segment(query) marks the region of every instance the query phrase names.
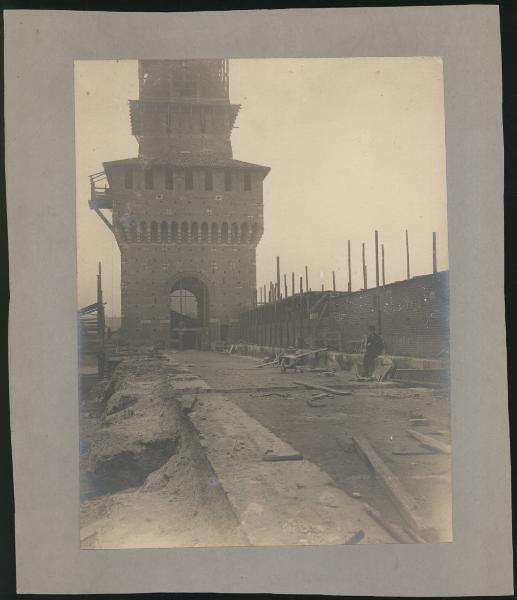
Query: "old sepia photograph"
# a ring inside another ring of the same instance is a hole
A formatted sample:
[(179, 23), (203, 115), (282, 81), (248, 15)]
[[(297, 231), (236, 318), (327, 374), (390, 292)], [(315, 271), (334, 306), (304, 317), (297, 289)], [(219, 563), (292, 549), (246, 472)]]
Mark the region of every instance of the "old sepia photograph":
[(443, 66), (440, 56), (326, 58), (78, 60), (74, 61), (79, 370), (80, 548), (94, 549), (371, 544), (433, 544), (453, 541), (452, 513), (449, 336), (449, 280)]

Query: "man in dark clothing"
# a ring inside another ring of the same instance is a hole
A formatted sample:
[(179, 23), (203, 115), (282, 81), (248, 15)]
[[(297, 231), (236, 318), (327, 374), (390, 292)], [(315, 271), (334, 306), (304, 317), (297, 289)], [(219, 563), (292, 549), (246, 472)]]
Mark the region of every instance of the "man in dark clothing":
[(384, 348), (384, 344), (381, 336), (376, 333), (374, 326), (369, 326), (369, 334), (366, 341), (366, 351), (364, 355), (363, 366), (363, 376), (369, 377), (373, 371), (375, 366), (375, 360), (382, 352)]

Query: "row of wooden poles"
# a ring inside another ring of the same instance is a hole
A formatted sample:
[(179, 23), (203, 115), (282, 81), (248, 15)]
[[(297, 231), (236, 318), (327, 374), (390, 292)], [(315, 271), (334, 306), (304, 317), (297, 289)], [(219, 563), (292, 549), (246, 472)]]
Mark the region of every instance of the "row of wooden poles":
[[(282, 294), (281, 283), (280, 257), (276, 256), (276, 283), (270, 282), (268, 290), (265, 284), (255, 291), (253, 301), (253, 305), (275, 302), (288, 297), (288, 291), (287, 274), (283, 275), (284, 292)], [(374, 234), (375, 242), (375, 261), (376, 287), (385, 286), (385, 257), (384, 244), (380, 244), (380, 262), (379, 259), (379, 237), (378, 232), (376, 229)], [(362, 251), (363, 289), (368, 289), (368, 275), (366, 261), (366, 246), (364, 242), (362, 242)], [(347, 260), (348, 272), (348, 283), (347, 288), (348, 292), (352, 292), (351, 255), (351, 243), (349, 239), (347, 244), (348, 252)], [(406, 255), (406, 263), (407, 279), (411, 278), (410, 269), (410, 252), (408, 231), (406, 228), (405, 233)], [(433, 274), (437, 273), (436, 232), (432, 232), (432, 256)], [(309, 278), (308, 267), (306, 264), (305, 269), (305, 292), (313, 292), (309, 285)], [(291, 273), (291, 296), (295, 296), (295, 272)], [(304, 285), (303, 276), (299, 276), (299, 293), (304, 294)], [(335, 271), (332, 271), (332, 281), (333, 291), (336, 292), (336, 282)], [(324, 284), (322, 284), (321, 291), (324, 291)]]

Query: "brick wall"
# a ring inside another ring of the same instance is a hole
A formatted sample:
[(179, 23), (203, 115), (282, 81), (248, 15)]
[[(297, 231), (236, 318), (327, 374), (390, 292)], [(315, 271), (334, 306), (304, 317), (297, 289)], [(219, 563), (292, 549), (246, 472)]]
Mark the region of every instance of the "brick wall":
[(364, 291), (350, 293), (310, 293), (308, 300), (297, 295), (273, 305), (268, 305), (241, 315), (241, 339), (246, 342), (277, 346), (293, 345), (299, 337), (303, 337), (306, 345), (323, 346), (346, 352), (361, 352), (364, 337), (370, 325), (374, 325), (382, 333), (387, 354), (431, 358), (448, 349), (449, 335), (449, 286), (448, 271), (431, 275), (421, 276)]

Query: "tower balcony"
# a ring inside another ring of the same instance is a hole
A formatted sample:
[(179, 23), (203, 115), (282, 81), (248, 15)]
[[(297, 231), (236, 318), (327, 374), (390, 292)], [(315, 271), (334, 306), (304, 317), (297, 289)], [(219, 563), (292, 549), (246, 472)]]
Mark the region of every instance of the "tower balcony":
[(90, 176), (90, 182), (91, 194), (89, 202), (90, 208), (94, 210), (103, 209), (112, 209), (113, 205), (111, 189), (108, 186), (108, 181), (105, 172), (103, 171)]

